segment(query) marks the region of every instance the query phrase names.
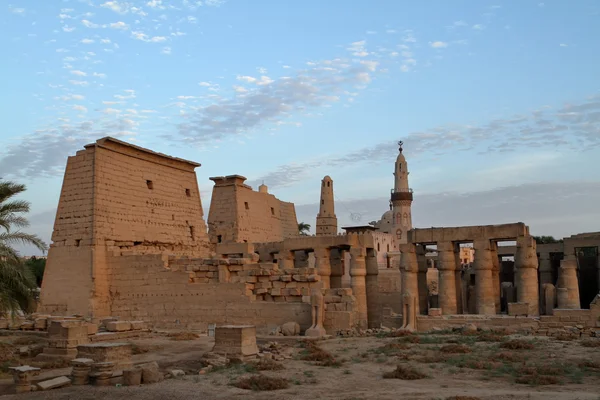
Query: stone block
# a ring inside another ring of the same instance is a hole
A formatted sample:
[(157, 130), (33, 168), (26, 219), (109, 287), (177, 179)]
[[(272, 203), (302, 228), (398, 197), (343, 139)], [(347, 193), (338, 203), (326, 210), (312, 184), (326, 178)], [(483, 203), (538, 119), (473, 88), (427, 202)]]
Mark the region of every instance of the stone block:
[(128, 321), (111, 321), (106, 323), (106, 327), (107, 331), (112, 332), (120, 332), (127, 331), (131, 330), (131, 323)]
[(87, 326), (87, 331), (88, 335), (93, 335), (97, 333), (99, 328), (97, 324), (93, 323), (88, 323)]
[(429, 308), (428, 311), (428, 315), (432, 317), (441, 317), (442, 315), (442, 309), (440, 308)]
[(63, 376), (40, 382), (37, 383), (37, 387), (38, 389), (43, 391), (57, 388), (67, 386), (71, 384), (71, 380), (67, 377), (66, 376)]
[(77, 358), (88, 358), (93, 360), (97, 363), (108, 362), (114, 363), (115, 369), (122, 369), (132, 367), (132, 346), (128, 343), (95, 343), (91, 344), (78, 346), (77, 351)]
[(123, 370), (123, 384), (127, 386), (137, 386), (141, 384), (142, 382), (142, 369), (138, 367), (134, 367), (136, 368), (127, 369)]
[(511, 316), (528, 316), (529, 312), (529, 304), (527, 303), (508, 303), (508, 314)]
[(131, 329), (134, 330), (140, 330), (147, 329), (147, 326), (145, 322), (143, 321), (131, 321)]
[(223, 355), (227, 354), (229, 358), (239, 357), (240, 359), (244, 359), (255, 356), (258, 352), (256, 342), (256, 330), (255, 326), (247, 325), (235, 326), (233, 325), (217, 326), (215, 332), (215, 345), (212, 351), (213, 353)]

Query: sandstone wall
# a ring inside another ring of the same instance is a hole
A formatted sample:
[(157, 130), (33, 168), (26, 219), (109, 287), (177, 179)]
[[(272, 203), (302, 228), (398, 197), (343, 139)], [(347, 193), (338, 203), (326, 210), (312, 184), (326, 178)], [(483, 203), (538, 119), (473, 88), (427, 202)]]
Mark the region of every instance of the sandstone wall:
[(49, 253), (42, 286), (40, 312), (78, 313), (97, 318), (110, 315), (110, 294), (111, 271), (106, 258), (118, 255), (156, 253), (185, 254), (207, 257), (211, 250), (203, 215), (198, 187), (194, 170), (199, 164), (171, 157), (109, 138), (102, 138), (68, 159)]
[(246, 294), (246, 283), (216, 283), (211, 278), (211, 283), (190, 283), (190, 273), (179, 269), (185, 263), (177, 262), (173, 264), (175, 270), (169, 268), (169, 258), (158, 255), (134, 255), (132, 256), (110, 257), (109, 262), (111, 270), (112, 314), (122, 319), (141, 320), (147, 321), (157, 327), (175, 327), (205, 330), (210, 323), (223, 324), (249, 324), (256, 325), (261, 333), (265, 333), (286, 322), (297, 321), (303, 330), (311, 326), (311, 312), (309, 304), (301, 302), (278, 302), (254, 301)]
[(284, 202), (267, 192), (258, 192), (243, 183), (246, 178), (237, 176), (219, 177), (210, 178), (215, 182), (208, 219), (209, 235), (211, 243), (236, 242), (247, 242), (251, 243), (264, 242), (278, 242), (288, 238), (298, 236), (297, 220), (293, 203)]
[(92, 255), (93, 190), (94, 186), (92, 178), (94, 167), (94, 152), (80, 151), (77, 155), (68, 158), (52, 236), (52, 242), (48, 254), (42, 286), (40, 304), (40, 312), (61, 314), (68, 310), (74, 313), (88, 314), (90, 306), (89, 301), (93, 286), (91, 262)]

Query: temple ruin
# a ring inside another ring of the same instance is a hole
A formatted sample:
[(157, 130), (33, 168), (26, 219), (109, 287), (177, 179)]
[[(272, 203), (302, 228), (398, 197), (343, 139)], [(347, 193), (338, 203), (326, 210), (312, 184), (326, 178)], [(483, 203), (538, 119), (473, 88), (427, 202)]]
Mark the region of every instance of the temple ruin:
[(206, 225), (195, 171), (201, 164), (157, 153), (107, 136), (86, 146), (67, 162), (41, 294), (40, 312), (55, 315), (79, 315), (96, 322), (109, 316), (130, 321), (144, 321), (154, 327), (182, 327), (207, 331), (209, 326), (252, 325), (263, 334), (290, 320), (298, 323), (302, 332), (335, 334), (338, 330), (377, 328), (382, 325), (417, 330), (454, 326), (468, 321), (481, 326), (520, 324), (548, 334), (562, 322), (575, 318), (583, 327), (595, 326), (600, 309), (590, 306), (600, 288), (600, 234), (575, 235), (555, 244), (536, 244), (525, 223), (455, 227), (413, 228), (411, 209), (414, 194), (408, 183), (408, 166), (401, 144), (394, 171), (394, 186), (390, 194), (390, 209), (373, 225), (339, 228), (334, 203), (333, 180), (328, 175), (320, 182), (320, 203), (315, 236), (300, 236), (294, 204), (277, 199), (263, 183), (255, 192), (240, 175), (209, 178), (215, 183)]

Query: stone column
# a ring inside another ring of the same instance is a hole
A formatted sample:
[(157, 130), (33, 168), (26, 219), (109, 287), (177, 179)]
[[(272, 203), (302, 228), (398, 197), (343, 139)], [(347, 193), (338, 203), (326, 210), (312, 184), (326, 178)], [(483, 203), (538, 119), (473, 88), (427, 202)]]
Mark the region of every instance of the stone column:
[(330, 256), (330, 265), (331, 269), (330, 280), (330, 288), (342, 288), (342, 284), (343, 268), (342, 264), (343, 260), (342, 258), (343, 256), (342, 251), (338, 249), (331, 249)]
[(439, 281), (439, 304), (443, 315), (448, 315), (457, 314), (456, 273), (456, 262), (455, 247), (452, 242), (437, 242), (438, 259)]
[(416, 246), (412, 244), (399, 245), (401, 253), (400, 265), (401, 277), (401, 290), (403, 301), (403, 328), (412, 330), (416, 328), (416, 317), (419, 313), (419, 303), (417, 300), (419, 296), (419, 290), (417, 274), (418, 272), (418, 265), (416, 251)]
[(13, 379), (16, 386), (16, 394), (31, 392), (31, 382), (33, 377), (39, 374), (40, 368), (32, 367), (25, 365), (26, 366), (13, 367), (9, 367), (13, 372)]
[(110, 380), (112, 376), (114, 368), (114, 362), (97, 362), (92, 365), (92, 373), (90, 373), (90, 377), (94, 378), (94, 384), (97, 386), (110, 386)]
[(580, 303), (578, 279), (577, 274), (577, 262), (574, 255), (567, 255), (565, 259), (561, 260), (560, 264), (558, 280), (557, 294), (558, 308), (561, 309), (580, 309), (581, 307)]
[(501, 304), (500, 281), (500, 262), (498, 254), (498, 246), (497, 242), (491, 242), (490, 245), (492, 261), (493, 266), (492, 271), (492, 281), (494, 292), (494, 296), (495, 310), (496, 314), (500, 314), (501, 310)]
[(528, 303), (528, 316), (535, 316), (539, 315), (539, 288), (537, 272), (538, 266), (536, 247), (536, 242), (532, 236), (519, 236), (517, 239), (517, 247), (515, 257), (516, 276), (515, 277), (517, 289), (517, 301), (521, 303)]
[(350, 248), (350, 255), (351, 257), (350, 266), (351, 285), (357, 304), (358, 327), (362, 329), (366, 329), (368, 325), (368, 312), (366, 288), (366, 280), (365, 278), (367, 273), (366, 269), (365, 250), (364, 248)]
[(322, 289), (330, 289), (330, 281), (332, 273), (332, 269), (330, 255), (330, 250), (327, 248), (320, 248), (314, 249), (315, 263), (315, 268), (317, 269), (317, 273), (320, 275), (321, 279)]
[(490, 246), (490, 241), (485, 239), (474, 240), (475, 255), (474, 266), (476, 279), (475, 286), (475, 294), (477, 305), (477, 313), (481, 315), (496, 315), (495, 309), (494, 294), (492, 274), (493, 264)]
[(295, 255), (293, 251), (285, 250), (283, 250), (279, 252), (277, 257), (280, 270), (281, 269), (293, 269), (295, 265)]
[(87, 358), (78, 358), (71, 361), (72, 369), (72, 385), (87, 385), (89, 382), (89, 377), (92, 367), (94, 360)]
[(368, 249), (366, 257), (366, 288), (367, 302), (368, 324), (368, 328), (381, 328), (381, 318), (382, 312), (379, 297), (378, 269), (377, 254), (376, 249)]
[(553, 285), (557, 282), (552, 282), (552, 267), (549, 253), (540, 253), (539, 258), (539, 267), (540, 279), (539, 277), (540, 283), (540, 288), (544, 284), (548, 283)]
[(426, 254), (426, 250), (424, 245), (417, 245), (416, 248), (417, 253), (418, 275), (417, 274), (418, 283), (419, 295), (417, 299), (419, 306), (420, 313), (426, 315), (428, 308), (428, 292), (427, 277), (428, 263), (425, 254)]

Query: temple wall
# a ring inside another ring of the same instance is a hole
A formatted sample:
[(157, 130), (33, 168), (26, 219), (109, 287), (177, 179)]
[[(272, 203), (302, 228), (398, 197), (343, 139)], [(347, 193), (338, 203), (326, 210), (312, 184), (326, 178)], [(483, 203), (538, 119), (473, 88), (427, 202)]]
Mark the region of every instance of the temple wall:
[(95, 318), (110, 315), (110, 282), (112, 272), (109, 267), (107, 257), (118, 255), (157, 253), (184, 254), (207, 257), (211, 250), (205, 226), (198, 187), (194, 170), (199, 164), (163, 155), (110, 138), (103, 138), (87, 146), (75, 156), (68, 159), (44, 276), (39, 311), (68, 314), (76, 313)]
[(260, 301), (253, 301), (246, 294), (246, 283), (190, 283), (189, 273), (185, 271), (174, 271), (165, 267), (169, 259), (159, 255), (136, 255), (109, 258), (111, 272), (111, 311), (114, 316), (124, 319), (147, 321), (155, 327), (172, 328), (176, 327), (205, 330), (210, 323), (223, 324), (247, 324), (256, 325), (260, 332), (265, 333), (286, 322), (297, 321), (303, 330), (311, 326), (311, 313), (310, 304), (299, 302), (280, 303)]
[(62, 313), (68, 311), (88, 315), (90, 305), (89, 301), (93, 287), (92, 272), (92, 246), (93, 196), (93, 181), (89, 178), (93, 175), (94, 163), (94, 153), (89, 151), (80, 151), (77, 155), (68, 158), (61, 191), (52, 237), (53, 242), (50, 246), (43, 278), (39, 311), (50, 313)]
[(220, 177), (211, 179), (215, 180), (212, 196), (208, 221), (210, 241), (214, 243), (234, 241), (254, 243), (259, 242), (278, 242), (284, 239), (298, 236), (298, 226), (294, 204), (281, 201), (271, 194), (266, 192), (258, 192), (243, 183), (246, 178)]

